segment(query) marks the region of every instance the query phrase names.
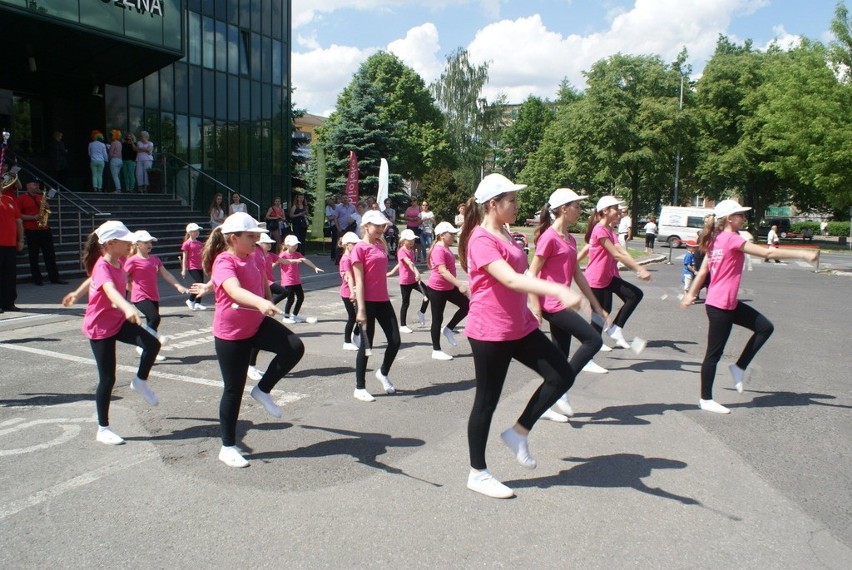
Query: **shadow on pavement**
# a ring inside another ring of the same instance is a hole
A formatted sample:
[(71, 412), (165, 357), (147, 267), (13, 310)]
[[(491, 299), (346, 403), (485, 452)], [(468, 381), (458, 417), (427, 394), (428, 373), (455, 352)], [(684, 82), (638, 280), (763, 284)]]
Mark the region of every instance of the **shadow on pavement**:
[(453, 382), (432, 384), (428, 386), (411, 390), (397, 390), (400, 394), (417, 398), (439, 396), (444, 394), (467, 391), (475, 387), (475, 379), (469, 379)]
[[(595, 425), (612, 425), (616, 426), (635, 425), (647, 425), (652, 422), (643, 418), (647, 416), (660, 416), (666, 412), (677, 411), (698, 410), (697, 405), (685, 404), (647, 403), (606, 407), (596, 412), (589, 414), (578, 413), (570, 419), (571, 426), (578, 429), (586, 426)], [(585, 418), (585, 421), (577, 421)]]
[(697, 372), (697, 370), (686, 367), (689, 366), (700, 367), (701, 362), (695, 361), (673, 360), (651, 359), (647, 359), (630, 364), (626, 366), (606, 366), (609, 371), (622, 370), (630, 370), (638, 372), (659, 370), (672, 371), (676, 371)]
[[(54, 406), (71, 403), (80, 402), (94, 402), (95, 395), (94, 391), (90, 393), (25, 393), (20, 396), (31, 396), (27, 398), (0, 400), (0, 407), (9, 407), (7, 408), (34, 406)], [(122, 396), (117, 396), (113, 393), (111, 401), (121, 400)]]
[(731, 408), (748, 408), (781, 407), (808, 406), (812, 405), (846, 409), (852, 409), (852, 406), (840, 404), (836, 404), (820, 401), (821, 400), (835, 400), (836, 396), (826, 394), (810, 393), (801, 393), (786, 391), (777, 391), (779, 392), (751, 390), (746, 389), (744, 393), (753, 394), (760, 394), (750, 402), (737, 403), (728, 405)]
[(649, 340), (647, 343), (646, 348), (668, 348), (685, 354), (687, 351), (679, 347), (682, 345), (695, 345), (698, 343), (694, 341), (683, 341), (661, 340)]

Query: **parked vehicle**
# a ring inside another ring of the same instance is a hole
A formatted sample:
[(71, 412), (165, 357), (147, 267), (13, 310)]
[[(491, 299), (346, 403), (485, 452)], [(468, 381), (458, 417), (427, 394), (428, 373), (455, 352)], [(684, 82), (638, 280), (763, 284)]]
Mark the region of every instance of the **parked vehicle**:
[(658, 229), (657, 240), (666, 243), (675, 248), (681, 247), (683, 242), (687, 240), (696, 240), (699, 232), (704, 226), (705, 217), (713, 214), (713, 209), (705, 208), (689, 207), (663, 206), (658, 221)]
[(789, 218), (767, 218), (758, 226), (757, 235), (761, 237), (766, 237), (772, 226), (777, 226), (777, 232), (779, 237), (784, 238), (788, 237), (787, 234), (791, 233), (791, 222)]

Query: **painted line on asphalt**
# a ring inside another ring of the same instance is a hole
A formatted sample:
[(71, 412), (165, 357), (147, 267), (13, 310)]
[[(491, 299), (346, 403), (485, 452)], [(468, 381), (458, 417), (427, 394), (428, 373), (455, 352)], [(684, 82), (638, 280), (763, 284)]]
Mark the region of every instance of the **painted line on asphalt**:
[[(0, 342), (0, 348), (4, 348), (68, 361), (97, 367), (94, 359), (77, 356), (31, 347), (8, 344)], [(149, 377), (178, 381), (188, 383), (221, 388), (223, 383), (219, 380), (214, 380), (198, 377), (192, 377), (152, 370)], [(271, 392), (278, 404), (285, 404), (294, 402), (306, 397), (308, 395), (277, 390)], [(117, 365), (117, 371), (136, 373), (137, 368), (125, 365)], [(251, 388), (247, 386), (243, 392), (250, 393)]]
[(133, 458), (124, 458), (111, 464), (98, 468), (37, 492), (27, 497), (0, 506), (0, 521), (24, 510), (38, 505), (61, 495), (97, 481), (114, 473), (129, 469), (139, 464), (160, 457), (153, 450)]

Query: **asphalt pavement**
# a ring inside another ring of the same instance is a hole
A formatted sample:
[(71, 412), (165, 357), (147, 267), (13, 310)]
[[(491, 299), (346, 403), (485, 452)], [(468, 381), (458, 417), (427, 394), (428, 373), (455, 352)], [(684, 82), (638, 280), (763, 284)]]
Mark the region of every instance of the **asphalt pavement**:
[[(624, 332), (648, 341), (640, 355), (621, 348), (595, 358), (609, 374), (580, 374), (571, 393), (576, 414), (568, 424), (539, 421), (529, 440), (538, 469), (525, 471), (499, 440), (499, 432), (514, 422), (539, 381), (530, 370), (513, 363), (492, 427), (487, 454), (490, 470), (518, 494), (511, 500), (490, 499), (467, 490), (466, 422), (473, 395), (473, 367), (468, 341), (460, 334), (458, 347), (443, 346), (456, 359), (446, 362), (432, 361), (428, 329), (416, 328), (414, 298), (403, 345), (390, 375), (399, 393), (384, 396), (372, 374), (383, 353), (383, 336), (378, 332), (366, 384), (378, 400), (367, 404), (353, 399), (355, 353), (341, 351), (344, 312), (337, 292), (338, 276), (325, 256), (311, 258), (329, 273), (305, 276), (306, 299), (302, 315), (318, 317), (318, 323), (291, 325), (306, 343), (306, 357), (273, 391), (284, 417), (274, 419), (245, 394), (237, 436), (251, 464), (247, 469), (231, 469), (218, 461), (218, 404), (222, 387), (211, 336), (213, 311), (189, 312), (178, 295), (163, 298), (161, 332), (172, 337), (149, 380), (162, 403), (151, 408), (127, 386), (139, 359), (132, 347), (118, 346), (118, 381), (111, 408), (111, 425), (128, 443), (114, 448), (95, 442), (94, 389), (98, 380), (88, 341), (80, 331), (83, 305), (63, 309), (58, 301), (72, 286), (20, 285), (18, 304), (24, 311), (0, 316), (0, 568), (84, 567), (168, 568), (271, 567), (435, 567), (848, 568), (852, 553), (852, 392), (849, 381), (849, 276), (815, 272), (801, 263), (754, 264), (744, 277), (740, 296), (774, 321), (775, 333), (755, 360), (744, 394), (736, 393), (725, 369), (746, 342), (746, 332), (735, 328), (717, 376), (715, 398), (734, 411), (729, 416), (698, 411), (699, 377), (707, 328), (703, 305), (680, 309), (678, 251), (673, 265), (651, 263), (652, 282), (638, 283), (646, 295)], [(392, 301), (400, 301), (395, 279), (391, 280)]]

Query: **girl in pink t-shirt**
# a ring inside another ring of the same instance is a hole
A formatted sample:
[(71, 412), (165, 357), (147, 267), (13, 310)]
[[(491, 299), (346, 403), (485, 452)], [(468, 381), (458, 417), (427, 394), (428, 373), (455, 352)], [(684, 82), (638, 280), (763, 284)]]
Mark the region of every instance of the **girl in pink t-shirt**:
[[(161, 276), (181, 294), (189, 294), (189, 289), (180, 284), (163, 265), (159, 258), (150, 254), (153, 247), (153, 242), (158, 240), (146, 231), (140, 230), (135, 233), (134, 253), (125, 261), (124, 268), (127, 275), (131, 296), (130, 300), (144, 316), (148, 327), (156, 331), (160, 325), (158, 277)], [(166, 360), (164, 356), (158, 354), (155, 360), (160, 361)], [(141, 355), (142, 347), (137, 347), (137, 352)]]
[(412, 291), (416, 288), (423, 292), (423, 296), (420, 308), (417, 313), (420, 326), (425, 326), (425, 311), (430, 303), (425, 286), (421, 281), (421, 276), (415, 264), (415, 245), (416, 237), (412, 230), (407, 229), (400, 232), (399, 245), (397, 252), (398, 263), (387, 273), (387, 277), (392, 277), (398, 270), (401, 296), (401, 302), (399, 316), (400, 332), (408, 334), (414, 332), (407, 325), (407, 315), (410, 304), (410, 298)]
[(500, 174), (490, 174), (481, 181), (473, 198), (468, 201), (458, 249), (460, 265), (468, 274), (470, 293), (470, 307), (465, 333), (471, 345), (475, 370), (476, 392), (468, 424), (468, 439), (471, 469), (467, 485), (469, 489), (496, 498), (513, 497), (513, 491), (495, 479), (486, 468), (485, 452), (489, 429), (511, 361), (517, 360), (543, 377), (543, 383), (536, 389), (516, 424), (502, 432), (501, 437), (522, 466), (531, 469), (537, 465), (529, 453), (527, 437), (535, 423), (573, 384), (575, 373), (562, 354), (545, 336), (527, 305), (528, 294), (555, 297), (568, 308), (576, 307), (581, 298), (564, 285), (538, 279), (525, 274), (528, 267), (526, 255), (503, 226), (516, 220), (518, 208), (515, 194), (527, 186), (514, 184)]
[(745, 212), (752, 208), (740, 206), (735, 200), (724, 200), (715, 206), (714, 218), (708, 218), (699, 241), (699, 248), (706, 256), (681, 304), (685, 308), (692, 305), (708, 274), (711, 278), (705, 303), (705, 309), (709, 320), (707, 349), (701, 368), (701, 394), (699, 402), (699, 409), (717, 413), (730, 413), (730, 409), (717, 403), (713, 398), (712, 390), (718, 362), (721, 358), (734, 323), (753, 332), (737, 361), (728, 366), (737, 392), (742, 393), (746, 369), (757, 353), (773, 332), (774, 328), (771, 322), (755, 309), (737, 300), (745, 254), (761, 257), (767, 260), (788, 259), (801, 259), (813, 263), (818, 259), (819, 250), (777, 249), (767, 249), (749, 242), (738, 233), (745, 223)]
[[(643, 298), (643, 292), (636, 286), (620, 278), (617, 263), (619, 262), (637, 273), (638, 278), (646, 281), (650, 279), (650, 273), (635, 262), (631, 256), (620, 246), (612, 227), (621, 216), (619, 205), (623, 203), (613, 196), (604, 196), (597, 202), (596, 211), (589, 219), (585, 239), (589, 247), (589, 261), (585, 270), (585, 277), (600, 304), (607, 313), (611, 312), (613, 293), (623, 300), (623, 304), (612, 323), (606, 332), (621, 348), (630, 348), (630, 343), (624, 338), (623, 328), (631, 315)], [(602, 324), (593, 320), (592, 326), (600, 332), (604, 329)]]
[(339, 272), (341, 279), (341, 285), (339, 291), (347, 316), (347, 321), (344, 328), (344, 337), (343, 350), (350, 351), (357, 351), (360, 345), (360, 327), (356, 327), (356, 317), (354, 275), (352, 269), (351, 253), (355, 246), (360, 240), (354, 232), (346, 232), (338, 241), (338, 246), (343, 252), (339, 262)]
[(381, 212), (370, 210), (362, 218), (363, 237), (355, 246), (350, 255), (354, 277), (356, 304), (356, 321), (362, 329), (361, 342), (356, 359), (356, 387), (353, 394), (356, 399), (367, 402), (376, 400), (366, 389), (365, 378), (368, 357), (366, 349), (372, 346), (375, 330), (375, 324), (377, 320), (387, 338), (387, 346), (381, 367), (376, 370), (375, 374), (386, 394), (395, 394), (395, 389), (388, 375), (401, 344), (397, 318), (389, 298), (387, 283), (388, 260), (386, 247), (383, 238), (385, 227), (390, 223)]
[[(191, 223), (186, 226), (186, 232), (181, 247), (181, 277), (185, 279), (188, 272), (193, 283), (204, 283), (204, 278), (202, 267), (202, 252), (204, 244), (198, 240), (201, 227), (197, 224)], [(206, 307), (199, 302), (200, 295), (191, 294), (185, 303), (190, 310), (206, 310)]]
[(96, 439), (102, 443), (116, 445), (124, 443), (123, 439), (109, 429), (109, 410), (111, 395), (116, 379), (116, 341), (139, 346), (143, 350), (136, 375), (130, 382), (131, 389), (138, 392), (153, 407), (160, 401), (146, 382), (160, 347), (160, 341), (141, 326), (141, 319), (135, 307), (124, 298), (127, 280), (123, 265), (135, 237), (120, 221), (109, 221), (104, 223), (88, 237), (83, 250), (83, 263), (89, 277), (88, 303), (86, 308), (82, 330), (89, 341), (97, 364), (99, 379), (96, 395), (96, 405), (99, 428)]
[(223, 224), (212, 231), (206, 243), (203, 258), (203, 268), (211, 276), (210, 285), (192, 286), (198, 288), (215, 287), (215, 312), (213, 322), (214, 344), (224, 384), (224, 388), (219, 408), (222, 445), (218, 458), (230, 467), (245, 467), (249, 464), (236, 446), (236, 427), (252, 349), (254, 348), (275, 354), (262, 378), (250, 393), (272, 417), (281, 417), (281, 411), (269, 395), (275, 386), (301, 359), (304, 353), (304, 345), (298, 337), (274, 317), (281, 313), (271, 300), (271, 294), (266, 276), (259, 266), (254, 252), (261, 233), (266, 233), (251, 216), (240, 211), (228, 217)]
[[(531, 274), (547, 281), (568, 286), (575, 282), (589, 301), (593, 310), (605, 321), (609, 315), (601, 306), (590, 287), (577, 261), (577, 242), (567, 229), (576, 223), (582, 211), (580, 203), (587, 196), (579, 196), (571, 189), (561, 188), (552, 193), (546, 206), (542, 208), (538, 226), (535, 232), (535, 255), (530, 267)], [(582, 343), (570, 361), (572, 369), (576, 372), (582, 371), (604, 373), (608, 371), (593, 362), (592, 358), (602, 347), (601, 335), (577, 312), (566, 308), (557, 298), (549, 296), (530, 296), (531, 310), (540, 323), (542, 319), (549, 321), (552, 342), (559, 348), (565, 358), (569, 358), (572, 337), (576, 337)], [(555, 404), (560, 413), (548, 409), (541, 418), (566, 423), (573, 412), (567, 392)]]
[(318, 274), (324, 271), (304, 256), (298, 249), (300, 242), (296, 235), (292, 234), (285, 237), (279, 257), (279, 263), (281, 274), (281, 284), (284, 288), (283, 294), (277, 295), (272, 299), (275, 304), (286, 298), (284, 314), (284, 322), (290, 324), (307, 322), (304, 318), (298, 315), (305, 297), (301, 279), (300, 268), (302, 264), (309, 266)]
[[(455, 327), (466, 317), (469, 311), (468, 286), (456, 276), (455, 254), (449, 249), (455, 243), (455, 235), (459, 230), (447, 222), (442, 222), (435, 227), (436, 240), (427, 254), (427, 266), (432, 270), (427, 286), (431, 303), (431, 324), (432, 358), (436, 360), (452, 360), (452, 356), (441, 350), (440, 339), (442, 333), (446, 337), (450, 345), (457, 346), (454, 331)], [(442, 328), (443, 314), (448, 301), (459, 307), (446, 326)]]
[[(284, 287), (274, 281), (273, 269), (279, 262), (278, 255), (270, 250), (277, 243), (267, 234), (261, 234), (257, 246), (253, 255), (260, 271), (265, 277), (274, 300), (276, 295), (281, 295), (281, 298), (286, 295), (286, 291)], [(251, 380), (258, 381), (262, 379), (264, 372), (256, 366), (259, 353), (259, 349), (253, 348), (251, 354), (248, 371), (248, 376)]]

